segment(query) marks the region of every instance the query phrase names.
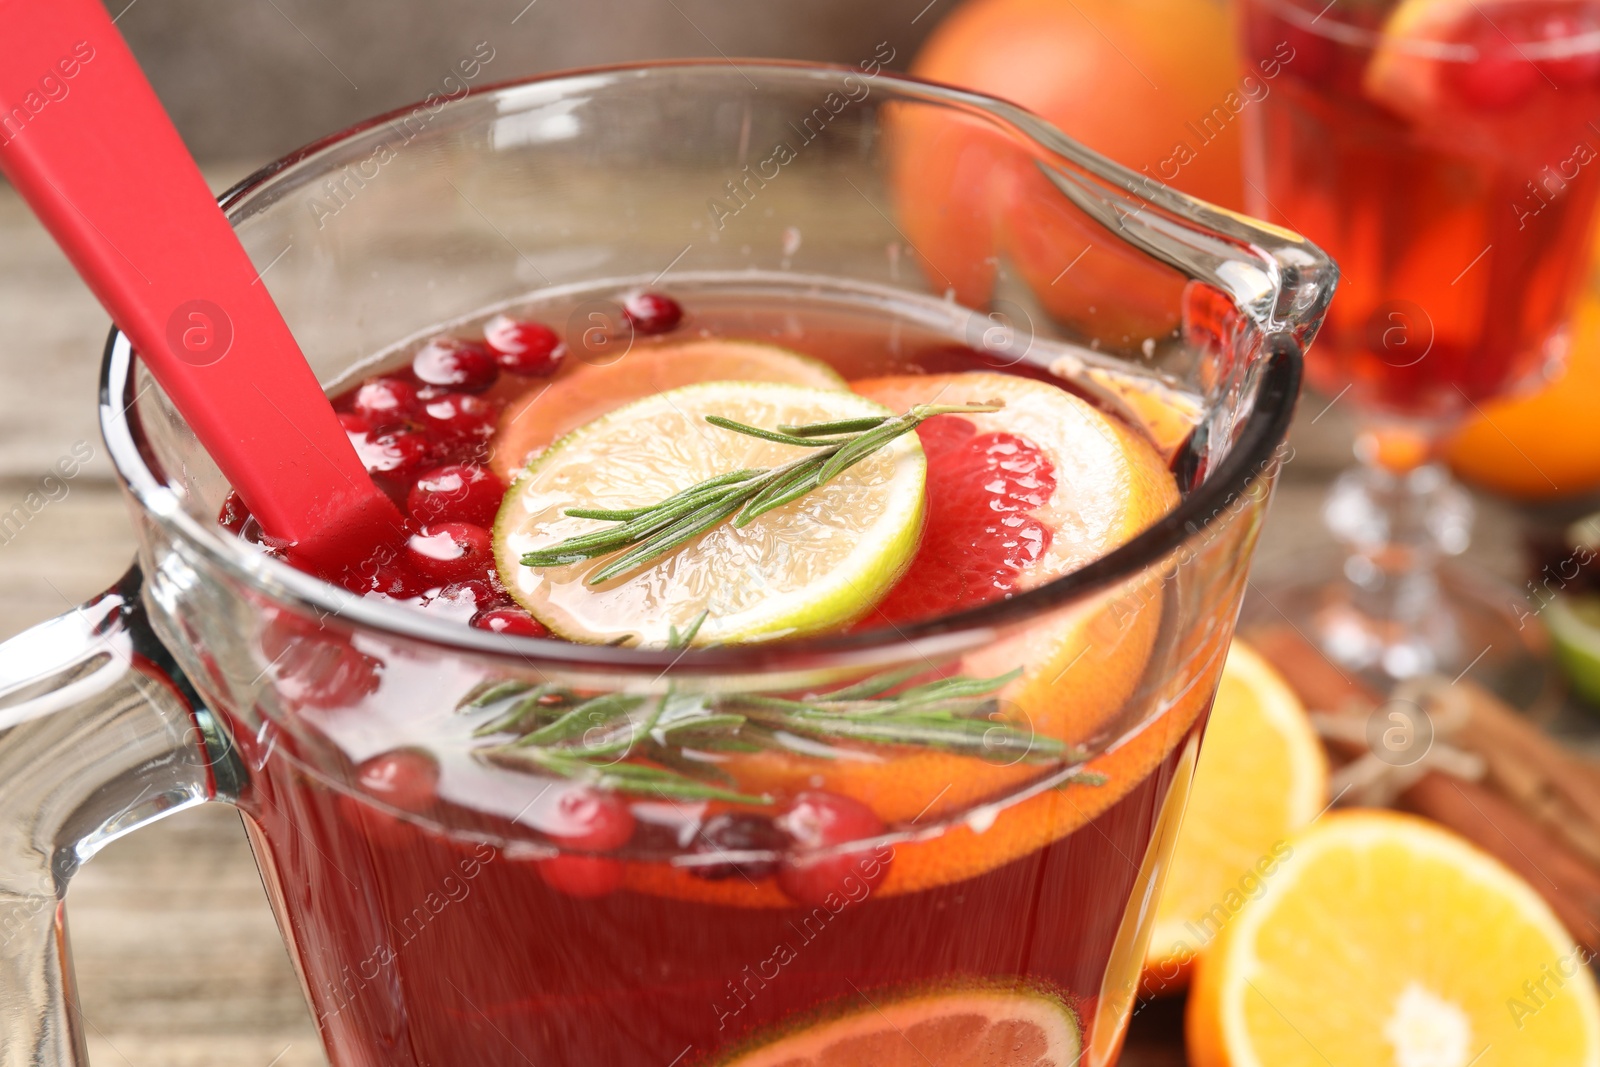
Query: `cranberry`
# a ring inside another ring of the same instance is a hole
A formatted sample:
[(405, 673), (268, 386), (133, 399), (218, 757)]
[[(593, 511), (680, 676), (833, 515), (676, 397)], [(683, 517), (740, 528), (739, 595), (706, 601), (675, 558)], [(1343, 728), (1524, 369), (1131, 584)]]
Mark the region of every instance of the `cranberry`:
[(627, 843), (634, 833), (635, 819), (626, 802), (615, 794), (583, 786), (575, 786), (566, 789), (560, 794), (553, 808), (542, 813), (539, 828), (564, 847), (586, 852), (610, 852)]
[(1527, 36), (1543, 51), (1550, 48), (1552, 42), (1584, 43), (1583, 47), (1575, 49), (1571, 54), (1538, 59), (1537, 66), (1557, 87), (1568, 88), (1589, 84), (1600, 77), (1600, 52), (1588, 44), (1586, 39), (1600, 29), (1600, 18), (1590, 11), (1545, 11), (1535, 15)]
[(428, 810), (435, 802), (439, 772), (438, 765), (429, 754), (415, 749), (397, 749), (369, 758), (358, 766), (355, 778), (361, 789), (381, 802), (404, 811), (419, 812)]
[(375, 595), (400, 600), (410, 600), (420, 596), (437, 585), (436, 581), (405, 561), (397, 559), (347, 569), (341, 582), (344, 587), (360, 595)]
[(424, 426), (439, 440), (444, 442), (486, 440), (493, 434), (498, 414), (498, 406), (484, 398), (462, 393), (447, 393), (425, 403), (421, 409)]
[(405, 558), (417, 571), (443, 582), (453, 582), (482, 576), (493, 566), (491, 536), (481, 527), (467, 523), (447, 522), (422, 526), (407, 541)]
[(407, 497), (407, 509), (413, 518), (424, 523), (446, 520), (464, 521), (483, 526), (492, 525), (503, 498), (506, 488), (494, 474), (482, 466), (467, 464), (451, 464), (428, 470), (417, 478)]
[(365, 381), (356, 391), (351, 402), (352, 413), (367, 421), (371, 429), (386, 429), (404, 424), (414, 416), (418, 407), (418, 396), (413, 384), (396, 378), (384, 377)]
[(595, 898), (608, 895), (620, 886), (624, 873), (623, 865), (619, 861), (605, 857), (580, 855), (563, 855), (537, 862), (539, 873), (547, 885), (566, 895), (579, 898)]
[(1474, 61), (1444, 63), (1445, 76), (1456, 97), (1469, 107), (1483, 111), (1505, 110), (1525, 102), (1543, 81), (1543, 75), (1505, 35), (1485, 18), (1480, 18), (1469, 42), (1476, 47), (1478, 55)]
[(247, 522), (251, 517), (250, 513), (237, 493), (230, 492), (226, 498), (219, 514), (218, 522), (223, 528), (236, 535), (240, 535), (244, 529)]
[(350, 439), (362, 463), (369, 472), (387, 474), (397, 477), (407, 477), (417, 470), (426, 459), (430, 450), (430, 441), (419, 432), (403, 431), (374, 434), (351, 434)]
[(556, 370), (567, 351), (558, 334), (544, 323), (515, 320), (500, 314), (485, 327), (485, 340), (494, 353), (500, 367), (512, 373), (525, 376), (548, 376)]
[(472, 627), (500, 634), (541, 638), (550, 636), (550, 631), (529, 613), (519, 608), (505, 607), (484, 610), (473, 616), (469, 622)]
[(647, 335), (665, 333), (677, 327), (683, 316), (682, 308), (676, 301), (664, 295), (647, 291), (638, 291), (623, 297), (623, 313), (637, 332)]
[(509, 598), (499, 583), (488, 578), (476, 578), (468, 580), (453, 582), (440, 589), (430, 602), (428, 606), (441, 608), (453, 616), (466, 620), (485, 610), (505, 607), (509, 602)]
[(488, 389), (498, 377), (498, 369), (494, 355), (485, 344), (440, 336), (428, 342), (413, 358), (412, 373), (423, 385), (440, 387), (467, 393), (476, 393)]
[(453, 582), (437, 590), (423, 605), (431, 612), (458, 621), (465, 622), (477, 614), (487, 605), (498, 605), (501, 601), (500, 596), (490, 588), (489, 583), (483, 579), (474, 579), (465, 581)]
[(261, 634), (262, 651), (270, 663), (278, 691), (293, 704), (328, 709), (355, 705), (379, 688), (383, 666), (381, 662), (354, 649), (346, 637), (323, 629), (312, 621), (281, 614), (271, 619)]
[[(787, 834), (777, 826), (772, 818), (754, 813), (726, 812), (712, 817), (699, 829), (693, 849), (696, 854), (720, 856), (730, 853), (775, 853), (784, 851), (791, 843)], [(687, 868), (691, 875), (707, 880), (721, 880), (739, 875), (752, 880), (767, 877), (777, 869), (777, 861), (767, 859), (731, 859), (727, 862), (710, 865), (694, 865)]]
[(370, 434), (373, 428), (371, 422), (364, 416), (353, 413), (339, 413), (337, 417), (342, 429), (350, 436)]
[(785, 813), (774, 822), (795, 841), (795, 847), (779, 867), (778, 882), (785, 893), (800, 904), (821, 904), (831, 896), (852, 897), (859, 886), (870, 890), (886, 875), (892, 855), (872, 848), (842, 849), (842, 845), (881, 834), (886, 826), (871, 808), (851, 798), (821, 791), (800, 793)]

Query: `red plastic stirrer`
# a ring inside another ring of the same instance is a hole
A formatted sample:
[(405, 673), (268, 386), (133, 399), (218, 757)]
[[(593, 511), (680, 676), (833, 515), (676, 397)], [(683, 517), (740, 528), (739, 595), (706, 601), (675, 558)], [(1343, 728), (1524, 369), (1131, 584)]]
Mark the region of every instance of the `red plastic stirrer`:
[(394, 505), (369, 478), (273, 301), (153, 91), (99, 0), (0, 0), (0, 164), (133, 345), (268, 535), (297, 543), (294, 552), (320, 565), (363, 556), (366, 545), (392, 538), (402, 519)]

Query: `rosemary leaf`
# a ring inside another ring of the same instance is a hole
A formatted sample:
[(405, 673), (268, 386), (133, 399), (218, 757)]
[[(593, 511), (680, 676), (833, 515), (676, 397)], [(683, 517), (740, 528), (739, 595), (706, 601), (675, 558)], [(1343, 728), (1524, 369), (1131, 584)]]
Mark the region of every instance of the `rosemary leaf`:
[(1003, 405), (998, 400), (987, 404), (917, 405), (899, 416), (867, 418), (766, 430), (712, 414), (704, 418), (715, 427), (787, 445), (817, 450), (810, 455), (772, 469), (744, 469), (710, 478), (651, 505), (618, 509), (566, 509), (567, 516), (620, 523), (613, 527), (571, 537), (550, 546), (524, 553), (521, 564), (537, 568), (563, 566), (615, 553), (622, 554), (590, 575), (587, 584), (599, 584), (651, 563), (732, 517), (735, 527), (743, 527), (761, 515), (808, 494), (929, 418), (939, 414), (994, 412)]
[(587, 580), (587, 584), (598, 584), (644, 565), (670, 553), (700, 534), (718, 525), (742, 506), (744, 499), (731, 494), (729, 498), (710, 504), (703, 511), (690, 514), (667, 527), (600, 569)]
[[(475, 728), (473, 735), (479, 737), (497, 733), (513, 731), (531, 718), (551, 719), (562, 715), (574, 695), (571, 691), (551, 683), (545, 683), (530, 690), (501, 714)], [(547, 698), (558, 698), (550, 703), (546, 703)]]
[(666, 649), (674, 651), (687, 648), (709, 617), (709, 608), (700, 612), (685, 630), (680, 633), (674, 625), (669, 625), (669, 634)]
[(705, 421), (716, 427), (777, 443), (802, 447), (827, 447), (829, 442), (818, 442), (802, 436), (766, 430), (741, 423), (716, 415), (707, 415)]
[(1104, 786), (1109, 780), (1108, 776), (1098, 772), (1080, 771), (1066, 776), (1055, 788), (1065, 788), (1074, 785)]
[(779, 433), (789, 436), (806, 438), (839, 434), (852, 434), (872, 429), (882, 425), (890, 417), (880, 416), (870, 416), (856, 419), (798, 425), (781, 424), (776, 428)]
[(824, 693), (810, 695), (809, 699), (816, 701), (842, 701), (876, 696), (920, 674), (925, 673), (928, 668), (923, 665), (914, 665), (908, 667), (882, 672), (845, 687)]
[(486, 707), (526, 691), (531, 687), (530, 683), (513, 680), (501, 680), (499, 681), (487, 681), (476, 686), (455, 706), (458, 711), (466, 711)]
[(1007, 673), (986, 679), (959, 676), (936, 680), (906, 689), (897, 695), (901, 700), (914, 699), (926, 693), (937, 693), (943, 696), (981, 695), (1000, 689), (1022, 675), (1023, 669), (1019, 667)]
[(571, 508), (564, 513), (573, 517), (625, 522), (647, 515), (664, 506), (676, 503), (721, 486), (738, 483), (761, 473), (761, 469), (744, 469), (717, 476), (694, 485), (654, 505), (622, 510), (587, 509)]
[(644, 698), (622, 693), (609, 693), (592, 698), (574, 706), (553, 722), (525, 736), (513, 744), (517, 746), (542, 746), (580, 736), (590, 728), (603, 726), (631, 712), (644, 702)]

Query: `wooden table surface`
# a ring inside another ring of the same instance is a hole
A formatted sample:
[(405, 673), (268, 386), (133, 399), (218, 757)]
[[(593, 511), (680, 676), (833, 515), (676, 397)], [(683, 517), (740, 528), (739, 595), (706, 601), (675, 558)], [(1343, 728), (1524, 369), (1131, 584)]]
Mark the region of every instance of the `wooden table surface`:
[[(92, 1062), (102, 1067), (312, 1067), (326, 1062), (271, 915), (235, 813), (225, 806), (208, 806), (180, 814), (110, 845), (72, 883), (68, 906)], [(95, 456), (62, 498), (46, 505), (13, 537), (0, 531), (0, 638), (62, 612), (105, 587), (123, 572), (134, 551), (130, 527), (96, 429), (96, 377), (108, 319), (10, 189), (0, 187), (0, 463), (0, 513), (27, 495), (44, 472), (81, 440), (95, 447)], [(1348, 430), (1337, 407), (1311, 425), (1324, 402), (1308, 397), (1294, 435), (1295, 457), (1286, 469), (1255, 571), (1257, 580), (1293, 575), (1309, 549), (1324, 540), (1317, 509), (1327, 481), (1348, 457)], [(1180, 1002), (1143, 1005), (1133, 1025), (1125, 1067), (1167, 1067), (1182, 1064)], [(1520, 582), (1516, 517), (1501, 505), (1483, 500), (1471, 558), (1484, 568)], [(221, 189), (242, 171), (218, 167), (211, 175)]]

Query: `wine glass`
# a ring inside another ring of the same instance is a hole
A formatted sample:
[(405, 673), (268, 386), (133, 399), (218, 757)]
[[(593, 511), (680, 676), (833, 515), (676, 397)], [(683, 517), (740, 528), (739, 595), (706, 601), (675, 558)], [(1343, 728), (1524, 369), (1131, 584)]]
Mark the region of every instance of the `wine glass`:
[(1584, 117), (1600, 112), (1600, 5), (1584, 0), (1520, 2), (1242, 0), (1241, 23), (1248, 65), (1268, 90), (1247, 109), (1247, 193), (1254, 213), (1307, 234), (1340, 262), (1343, 283), (1307, 367), (1310, 382), (1332, 402), (1356, 411), (1358, 465), (1336, 480), (1323, 517), (1343, 548), (1339, 576), (1266, 593), (1274, 615), (1285, 615), (1335, 662), (1386, 690), (1402, 679), (1433, 673), (1453, 679), (1471, 667), (1475, 678), (1522, 703), (1543, 690), (1542, 634), (1516, 592), (1448, 563), (1469, 545), (1474, 505), (1438, 460), (1439, 447), (1459, 421), (1560, 365), (1571, 307), (1585, 277), (1600, 168), (1595, 166), (1600, 131)]

